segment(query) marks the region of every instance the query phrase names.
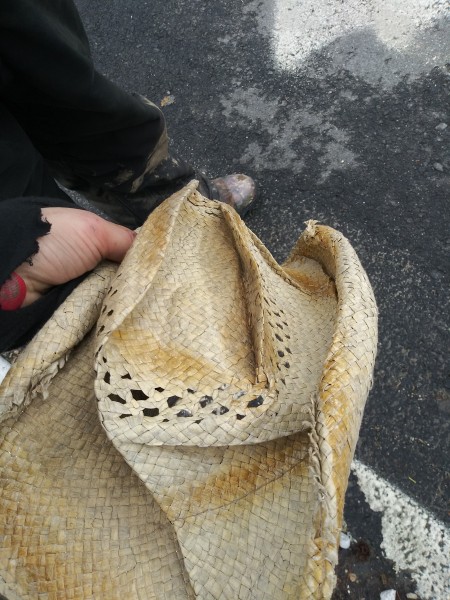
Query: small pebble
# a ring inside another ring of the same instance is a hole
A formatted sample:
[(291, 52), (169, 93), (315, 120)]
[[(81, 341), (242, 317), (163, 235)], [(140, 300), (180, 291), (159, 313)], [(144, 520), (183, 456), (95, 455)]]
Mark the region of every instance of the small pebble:
[(380, 593), (380, 600), (396, 600), (396, 591), (392, 589), (388, 590), (386, 590)]
[(341, 549), (348, 549), (350, 546), (351, 540), (350, 536), (345, 533), (341, 532), (340, 535), (340, 542), (339, 544)]
[(419, 597), (414, 593), (411, 592), (406, 594), (406, 598), (409, 600), (418, 600)]
[(351, 582), (355, 582), (357, 581), (357, 577), (355, 573), (349, 573), (349, 579)]
[(436, 130), (440, 130), (440, 131), (444, 130), (448, 127), (447, 123), (443, 122), (439, 124), (435, 127)]
[(433, 165), (433, 168), (438, 171), (441, 172), (443, 172), (443, 165), (441, 163), (437, 162), (436, 161)]
[(164, 106), (170, 105), (175, 103), (175, 96), (171, 95), (167, 95), (161, 100), (160, 105), (162, 107), (166, 107)]

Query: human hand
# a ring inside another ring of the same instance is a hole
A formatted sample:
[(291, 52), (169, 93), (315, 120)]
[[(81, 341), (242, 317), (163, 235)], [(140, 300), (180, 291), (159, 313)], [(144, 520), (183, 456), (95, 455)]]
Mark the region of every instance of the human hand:
[(102, 260), (106, 259), (116, 262), (121, 262), (137, 234), (126, 228), (109, 222), (91, 212), (79, 209), (56, 207), (42, 208), (42, 217), (51, 224), (51, 231), (46, 235), (38, 238), (39, 250), (32, 258), (32, 264), (25, 262), (14, 270), (24, 280), (27, 292), (22, 306), (27, 306), (39, 298), (52, 287), (72, 280), (95, 268)]

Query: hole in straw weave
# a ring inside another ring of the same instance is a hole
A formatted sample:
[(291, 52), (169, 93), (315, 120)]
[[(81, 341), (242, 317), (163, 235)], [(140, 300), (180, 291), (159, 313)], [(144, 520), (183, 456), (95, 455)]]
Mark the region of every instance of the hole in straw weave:
[(181, 398), (175, 395), (168, 398), (167, 399), (167, 403), (169, 407), (170, 408), (176, 405), (177, 403)]
[(256, 407), (257, 407), (263, 404), (264, 400), (265, 399), (261, 396), (258, 396), (258, 397), (250, 401), (247, 405), (249, 408)]
[(243, 420), (241, 419), (245, 418), (245, 415), (237, 414), (236, 416), (237, 420)]
[(219, 406), (212, 411), (212, 414), (219, 415), (225, 414), (225, 413), (229, 412), (229, 409), (227, 407), (223, 406)]
[(186, 409), (183, 409), (177, 413), (177, 417), (190, 417), (194, 415), (190, 412), (190, 411)]
[(120, 377), (123, 379), (130, 379), (130, 380), (132, 379), (130, 374), (128, 373)]
[(126, 401), (120, 396), (116, 394), (109, 394), (108, 396), (112, 401), (117, 402), (124, 404), (126, 404)]
[(149, 396), (147, 395), (141, 390), (132, 389), (131, 392), (132, 395), (135, 400), (145, 400), (149, 398)]
[(161, 393), (165, 391), (165, 389), (161, 387), (157, 387), (156, 386), (155, 391), (157, 391)]
[(104, 379), (104, 381), (108, 384), (110, 384), (110, 372), (106, 372), (103, 379)]
[(199, 402), (200, 406), (203, 408), (209, 404), (213, 401), (213, 398), (210, 396), (206, 395), (202, 397)]
[(159, 415), (159, 409), (157, 408), (145, 408), (143, 411), (144, 416), (150, 417), (154, 417), (158, 415)]
[(126, 418), (132, 416), (131, 414), (121, 414), (119, 418), (121, 419)]

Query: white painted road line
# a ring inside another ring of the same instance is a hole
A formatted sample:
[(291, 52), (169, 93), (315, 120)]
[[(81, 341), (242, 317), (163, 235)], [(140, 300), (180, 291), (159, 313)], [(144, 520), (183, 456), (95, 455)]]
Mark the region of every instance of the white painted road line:
[(442, 523), (425, 510), (416, 502), (397, 488), (378, 476), (372, 469), (354, 459), (351, 470), (356, 474), (360, 488), (372, 510), (382, 513), (382, 531), (383, 541), (381, 546), (387, 557), (395, 563), (397, 569), (410, 569), (417, 586), (417, 593), (422, 600), (448, 600), (450, 596), (450, 530)]
[(431, 3), (427, 0), (373, 0), (369, 1), (353, 0), (329, 0), (319, 3), (315, 0), (277, 0), (275, 7), (274, 39), (276, 56), (280, 65), (288, 69), (296, 68), (300, 62), (306, 59), (312, 52), (321, 48), (335, 39), (351, 31), (369, 29), (373, 30), (379, 40), (388, 47), (399, 50), (405, 49), (417, 33), (417, 30), (430, 24), (432, 20), (449, 11), (446, 0)]
[[(329, 51), (329, 58), (336, 68), (343, 67), (375, 83), (378, 78), (397, 81), (391, 71), (418, 75), (421, 71), (428, 71), (435, 66), (443, 65), (448, 59), (448, 36), (442, 31), (444, 22), (450, 13), (448, 0), (389, 0), (326, 0), (319, 2), (315, 0), (275, 0), (272, 39), (274, 59), (279, 69), (292, 72), (303, 67), (305, 63), (313, 52), (320, 51), (336, 41)], [(424, 32), (427, 28), (431, 31), (424, 38)], [(440, 19), (442, 25), (436, 27)]]

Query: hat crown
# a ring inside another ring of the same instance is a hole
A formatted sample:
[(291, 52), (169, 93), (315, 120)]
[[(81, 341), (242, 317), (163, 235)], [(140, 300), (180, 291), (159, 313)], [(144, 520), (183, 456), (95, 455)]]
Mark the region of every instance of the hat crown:
[[(206, 200), (195, 191), (168, 200), (147, 223), (118, 273), (115, 286), (107, 296), (98, 326), (100, 350), (97, 362), (96, 392), (104, 427), (118, 443), (120, 439), (147, 444), (211, 446), (267, 441), (305, 429), (309, 425), (313, 397), (317, 392), (324, 361), (332, 340), (336, 300), (331, 280), (317, 267), (326, 283), (318, 292), (296, 281), (278, 265), (269, 253), (229, 207)], [(159, 237), (161, 222), (171, 223)], [(312, 336), (311, 331), (320, 331), (320, 335)], [(136, 277), (136, 264), (141, 272)]]

